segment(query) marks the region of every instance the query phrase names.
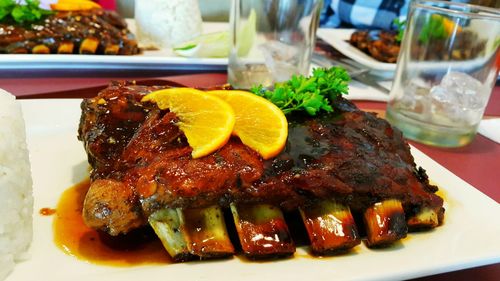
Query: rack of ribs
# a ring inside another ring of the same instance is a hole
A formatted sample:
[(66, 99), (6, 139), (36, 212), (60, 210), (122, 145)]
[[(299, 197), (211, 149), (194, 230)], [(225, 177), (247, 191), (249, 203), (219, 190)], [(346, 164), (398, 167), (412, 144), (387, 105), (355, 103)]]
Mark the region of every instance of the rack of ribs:
[(117, 13), (100, 9), (87, 10), (66, 12), (60, 11), (48, 16), (40, 22), (22, 25), (18, 24), (4, 22), (0, 24), (0, 53), (17, 54), (94, 54), (117, 55), (131, 55), (138, 54), (140, 50), (134, 36), (127, 28), (127, 24)]
[(443, 200), (435, 194), (437, 187), (429, 183), (425, 170), (417, 166), (401, 133), (384, 120), (361, 110), (343, 97), (332, 101), (335, 112), (315, 117), (300, 115), (288, 116), (289, 132), (287, 143), (283, 151), (273, 159), (265, 160), (235, 137), (216, 152), (198, 159), (193, 159), (185, 137), (175, 123), (179, 121), (173, 112), (158, 109), (155, 104), (141, 102), (142, 96), (162, 87), (142, 86), (127, 82), (113, 82), (96, 97), (84, 100), (81, 105), (82, 113), (78, 133), (87, 153), (91, 168), (91, 184), (84, 203), (83, 215), (86, 225), (113, 235), (125, 234), (134, 229), (150, 224), (163, 241), (166, 249), (175, 260), (181, 261), (193, 258), (212, 258), (232, 255), (235, 251), (227, 232), (224, 217), (233, 219), (243, 254), (251, 258), (281, 257), (294, 254), (295, 246), (287, 222), (288, 212), (296, 212), (308, 234), (313, 254), (324, 255), (345, 251), (360, 244), (366, 234), (366, 246), (377, 247), (388, 245), (406, 236), (408, 231), (425, 228), (434, 228), (442, 223), (444, 215)]
[(351, 45), (352, 45), (371, 56), (375, 59), (382, 62), (391, 63), (396, 63), (398, 56), (400, 48), (400, 43), (396, 39), (398, 33), (396, 31), (374, 30), (359, 30), (352, 33), (349, 41)]

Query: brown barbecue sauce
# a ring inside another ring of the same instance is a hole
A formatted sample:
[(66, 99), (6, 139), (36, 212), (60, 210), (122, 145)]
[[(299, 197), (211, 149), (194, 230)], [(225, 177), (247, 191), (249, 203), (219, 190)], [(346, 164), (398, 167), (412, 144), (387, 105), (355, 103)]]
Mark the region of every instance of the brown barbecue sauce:
[(61, 250), (67, 254), (92, 263), (115, 266), (129, 266), (149, 264), (166, 264), (171, 263), (171, 260), (161, 243), (155, 236), (152, 230), (148, 229), (140, 230), (132, 232), (124, 236), (113, 237), (90, 228), (85, 225), (82, 216), (83, 201), (91, 182), (88, 179), (64, 191), (59, 200), (53, 222), (54, 238), (55, 243)]
[(56, 209), (48, 208), (43, 208), (39, 210), (39, 214), (43, 216), (50, 216), (55, 214), (56, 213)]

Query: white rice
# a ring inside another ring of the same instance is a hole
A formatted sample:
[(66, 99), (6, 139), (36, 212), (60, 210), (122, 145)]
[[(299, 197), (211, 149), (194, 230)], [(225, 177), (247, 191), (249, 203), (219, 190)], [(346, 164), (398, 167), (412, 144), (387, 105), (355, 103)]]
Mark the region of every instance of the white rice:
[(148, 48), (148, 47), (167, 48), (189, 40), (201, 34), (202, 30), (202, 23), (201, 14), (199, 8), (198, 0), (135, 0), (135, 17), (137, 32), (137, 36), (141, 47)]
[(32, 182), (28, 152), (26, 142), (24, 121), (22, 115), (20, 105), (10, 93), (0, 89), (0, 280), (4, 280), (13, 268), (16, 262), (25, 258), (27, 250), (32, 239), (32, 219), (33, 207)]

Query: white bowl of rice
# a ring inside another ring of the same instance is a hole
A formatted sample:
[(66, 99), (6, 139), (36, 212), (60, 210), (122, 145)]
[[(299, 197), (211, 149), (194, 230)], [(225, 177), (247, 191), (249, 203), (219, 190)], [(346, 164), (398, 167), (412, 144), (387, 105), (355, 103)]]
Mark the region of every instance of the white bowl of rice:
[(12, 271), (16, 262), (24, 259), (28, 256), (26, 253), (31, 242), (33, 233), (32, 226), (33, 203), (32, 188), (32, 182), (28, 151), (26, 141), (25, 126), (20, 106), (13, 96), (0, 88), (0, 280), (5, 279), (8, 274)]
[(202, 20), (198, 0), (135, 0), (135, 16), (137, 36), (141, 47), (146, 48), (168, 48), (193, 38), (201, 34), (202, 30)]

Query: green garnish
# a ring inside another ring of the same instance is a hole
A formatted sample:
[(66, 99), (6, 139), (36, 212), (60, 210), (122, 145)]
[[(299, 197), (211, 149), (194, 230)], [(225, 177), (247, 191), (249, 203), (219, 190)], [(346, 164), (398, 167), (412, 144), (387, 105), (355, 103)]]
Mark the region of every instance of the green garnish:
[(313, 75), (309, 77), (301, 76), (293, 76), (290, 80), (280, 83), (275, 83), (273, 90), (266, 90), (260, 85), (251, 89), (252, 92), (267, 99), (276, 105), (286, 114), (296, 111), (305, 111), (310, 115), (314, 116), (322, 110), (329, 112), (334, 111), (329, 102), (335, 99), (341, 95), (348, 93), (348, 84), (350, 77), (346, 70), (340, 67), (333, 67), (329, 69), (323, 69), (319, 68), (313, 70)]
[(493, 44), (492, 50), (495, 50), (499, 45), (500, 47), (500, 36), (498, 36), (495, 40)]
[(407, 21), (405, 20), (400, 20), (399, 18), (395, 18), (393, 22), (397, 27), (398, 33), (395, 38), (395, 39), (397, 42), (401, 42), (403, 38), (404, 34), (404, 33), (406, 26)]
[(424, 24), (419, 35), (419, 39), (422, 43), (426, 44), (432, 39), (445, 39), (448, 34), (445, 28), (444, 17), (439, 15), (431, 15)]
[(178, 51), (178, 50), (183, 51), (192, 49), (196, 47), (198, 45), (194, 44), (189, 44), (181, 47), (177, 47), (173, 48), (173, 50)]
[(40, 1), (38, 0), (26, 0), (24, 4), (20, 4), (15, 0), (0, 0), (0, 21), (7, 21), (12, 20), (20, 24), (22, 24), (39, 21), (44, 17), (48, 15), (52, 14), (52, 11), (43, 9), (39, 7)]

